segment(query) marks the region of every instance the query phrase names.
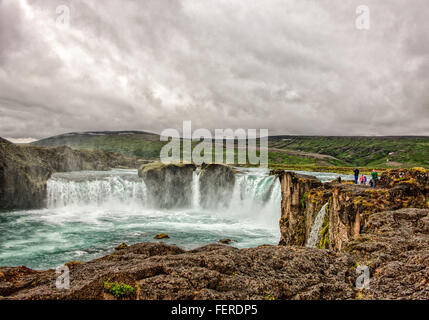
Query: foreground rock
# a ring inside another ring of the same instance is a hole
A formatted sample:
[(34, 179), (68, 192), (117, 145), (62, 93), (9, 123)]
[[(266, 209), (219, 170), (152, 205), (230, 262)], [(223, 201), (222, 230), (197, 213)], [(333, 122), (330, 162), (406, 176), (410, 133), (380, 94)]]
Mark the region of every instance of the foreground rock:
[(135, 159), (130, 159), (114, 153), (99, 151), (74, 150), (68, 147), (61, 147), (49, 148), (29, 146), (19, 146), (0, 138), (0, 210), (38, 208), (43, 207), (46, 195), (46, 182), (54, 172), (65, 172), (85, 170), (106, 170), (116, 167), (136, 167)]
[(429, 209), (401, 209), (400, 210), (381, 212), (371, 214), (363, 226), (360, 235), (345, 246), (344, 251), (353, 255), (358, 265), (370, 267), (370, 290), (363, 290), (356, 296), (361, 299), (429, 299)]
[(103, 285), (106, 281), (130, 285), (136, 289), (132, 299), (338, 299), (353, 298), (355, 294), (351, 285), (354, 275), (354, 261), (344, 254), (312, 249), (294, 247), (262, 246), (257, 248), (240, 250), (235, 248), (219, 245), (211, 245), (191, 251), (184, 251), (175, 246), (158, 243), (142, 243), (121, 249), (108, 256), (86, 263), (74, 265), (70, 272), (70, 291), (58, 290), (55, 285), (57, 275), (54, 270), (40, 272), (19, 268), (0, 268), (3, 275), (0, 279), (0, 295), (8, 299), (109, 299), (113, 297), (106, 295)]

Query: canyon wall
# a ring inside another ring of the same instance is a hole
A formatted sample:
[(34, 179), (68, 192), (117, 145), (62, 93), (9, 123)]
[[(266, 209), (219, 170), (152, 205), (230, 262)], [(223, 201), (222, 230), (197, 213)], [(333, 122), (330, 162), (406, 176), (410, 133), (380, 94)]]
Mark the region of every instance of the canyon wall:
[(328, 200), (332, 192), (332, 188), (330, 184), (323, 184), (316, 178), (312, 176), (297, 174), (297, 173), (281, 171), (274, 171), (271, 173), (277, 175), (280, 181), (282, 194), (280, 228), (281, 234), (280, 244), (285, 245), (296, 245), (303, 246), (308, 238), (315, 218), (317, 214), (322, 207)]
[(282, 188), (282, 208), (280, 224), (281, 234), (280, 245), (304, 245), (308, 237), (316, 215), (324, 203), (328, 202), (324, 223), (321, 230), (319, 248), (327, 248), (337, 251), (341, 251), (346, 243), (358, 237), (371, 214), (379, 212), (404, 208), (429, 208), (429, 188), (428, 171), (424, 169), (414, 168), (412, 169), (395, 169), (384, 172), (380, 178), (376, 188), (371, 188), (367, 186), (344, 183), (340, 184), (333, 182), (323, 184), (313, 177), (300, 175), (290, 172), (277, 171), (272, 173), (279, 177)]

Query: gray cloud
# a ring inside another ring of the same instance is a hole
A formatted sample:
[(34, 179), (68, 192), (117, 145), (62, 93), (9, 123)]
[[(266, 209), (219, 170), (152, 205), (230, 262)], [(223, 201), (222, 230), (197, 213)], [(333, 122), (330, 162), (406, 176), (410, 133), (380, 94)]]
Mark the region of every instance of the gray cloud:
[[(19, 138), (42, 137), (72, 131), (136, 129), (159, 132), (170, 127), (180, 128), (183, 120), (193, 120), (193, 128), (269, 128), (271, 134), (369, 135), (429, 135), (429, 43), (429, 24), (426, 0), (401, 1), (372, 0), (368, 4), (371, 10), (371, 30), (365, 31), (355, 29), (356, 7), (362, 4), (362, 0), (269, 0), (203, 1), (125, 0), (86, 1), (72, 0), (1, 0), (0, 5), (0, 136)], [(65, 4), (71, 9), (70, 28), (56, 26), (56, 7)]]

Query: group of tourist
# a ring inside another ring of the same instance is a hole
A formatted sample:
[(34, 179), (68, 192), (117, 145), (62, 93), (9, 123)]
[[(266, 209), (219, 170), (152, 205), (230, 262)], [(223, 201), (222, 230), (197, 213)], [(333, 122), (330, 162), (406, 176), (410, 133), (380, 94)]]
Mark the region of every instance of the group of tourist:
[[(354, 170), (354, 183), (357, 184), (358, 184), (358, 180), (362, 186), (367, 184), (367, 178), (365, 175), (361, 175), (360, 179), (359, 176), (360, 170), (357, 168)], [(369, 185), (374, 188), (375, 188), (378, 180), (378, 173), (374, 168), (371, 173), (371, 180), (369, 181)], [(339, 176), (337, 180), (340, 185), (342, 182), (341, 176)]]
[[(367, 177), (364, 175), (362, 175), (359, 179), (359, 174), (360, 172), (358, 168), (357, 167), (354, 171), (354, 175), (355, 181), (353, 182), (357, 185), (359, 180), (360, 184), (366, 185), (367, 183)], [(376, 186), (378, 179), (378, 173), (374, 168), (371, 173), (371, 180), (369, 181), (369, 185), (372, 187), (376, 187)]]

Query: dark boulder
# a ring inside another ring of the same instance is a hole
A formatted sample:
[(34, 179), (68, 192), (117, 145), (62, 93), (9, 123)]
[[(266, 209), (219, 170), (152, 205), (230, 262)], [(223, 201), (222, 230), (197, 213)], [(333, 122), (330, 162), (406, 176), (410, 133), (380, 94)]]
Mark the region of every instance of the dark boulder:
[(144, 179), (148, 192), (148, 200), (152, 206), (166, 209), (186, 207), (190, 206), (192, 202), (192, 189), (193, 173), (196, 168), (196, 166), (192, 164), (171, 164), (154, 163), (150, 164), (144, 165), (139, 169), (139, 176)]

